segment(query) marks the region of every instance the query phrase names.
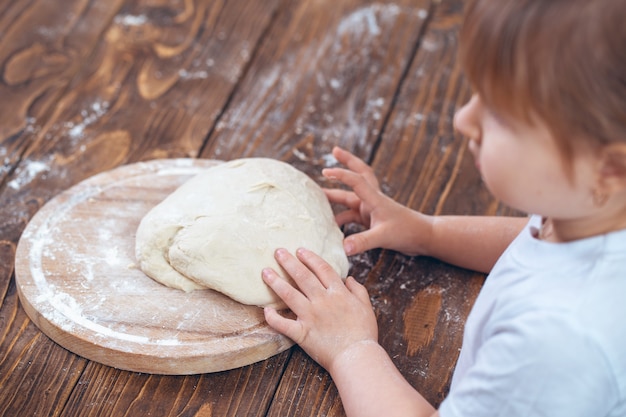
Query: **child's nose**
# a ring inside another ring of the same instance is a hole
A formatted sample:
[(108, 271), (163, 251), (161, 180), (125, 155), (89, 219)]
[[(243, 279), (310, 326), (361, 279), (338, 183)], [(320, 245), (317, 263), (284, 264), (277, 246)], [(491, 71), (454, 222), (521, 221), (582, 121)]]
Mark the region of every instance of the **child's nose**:
[(479, 102), (479, 98), (477, 94), (474, 94), (469, 101), (456, 112), (453, 122), (454, 127), (459, 133), (473, 141), (479, 141), (481, 133), (480, 129), (478, 112)]

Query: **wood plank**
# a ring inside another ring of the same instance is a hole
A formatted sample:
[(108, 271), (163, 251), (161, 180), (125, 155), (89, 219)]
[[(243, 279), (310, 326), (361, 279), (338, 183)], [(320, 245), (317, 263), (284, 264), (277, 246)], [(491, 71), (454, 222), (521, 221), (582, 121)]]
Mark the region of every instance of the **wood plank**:
[(467, 160), (465, 141), (453, 132), (452, 119), (455, 109), (468, 98), (469, 94), (456, 61), (456, 29), (459, 23), (457, 10), (448, 11), (451, 2), (445, 0), (438, 5), (437, 10), (421, 42), (420, 48), (397, 100), (372, 165), (387, 194), (415, 209), (434, 214), (440, 199), (445, 199), (449, 193), (442, 193), (456, 178), (457, 174), (467, 175), (480, 186), (480, 179), (473, 169), (459, 169), (458, 164)]
[[(27, 184), (35, 176), (41, 173), (39, 164), (29, 165), (20, 178), (10, 177), (26, 150), (40, 132), (49, 115), (49, 111), (92, 50), (102, 31), (119, 7), (121, 1), (114, 1), (95, 7), (91, 2), (77, 1), (65, 1), (63, 7), (44, 1), (17, 2), (7, 1), (0, 5), (0, 33), (3, 41), (0, 45), (0, 60), (3, 69), (0, 87), (0, 157), (4, 161), (0, 172), (0, 190), (18, 188)], [(0, 387), (5, 394), (0, 402), (0, 415), (56, 415), (49, 410), (59, 409), (65, 402), (84, 367), (86, 361), (67, 352), (41, 334), (30, 322), (20, 307), (12, 278), (15, 248), (19, 234), (40, 203), (35, 196), (26, 200), (21, 211), (14, 210), (12, 201), (2, 197), (0, 227), (2, 239), (1, 245), (0, 294)]]
[[(470, 97), (470, 90), (457, 60), (457, 33), (461, 20), (462, 0), (443, 0), (437, 7), (394, 107), (372, 165), (382, 183), (383, 190), (395, 199), (413, 208), (429, 214), (509, 214), (514, 213), (493, 198), (482, 183), (464, 139), (453, 131), (452, 121), (454, 113)], [(463, 270), (431, 259), (408, 257), (384, 250), (366, 281), (376, 308), (381, 326), (381, 342), (405, 376), (433, 405), (438, 406), (445, 397), (461, 344), (464, 323), (484, 280), (483, 274)]]
[[(165, 377), (154, 375), (125, 372), (118, 372), (114, 369), (90, 363), (81, 377), (64, 410), (62, 415), (97, 416), (107, 415), (116, 416), (158, 415), (163, 416), (194, 415), (199, 416), (221, 416), (264, 415), (272, 399), (276, 382), (282, 374), (292, 352), (286, 351), (269, 360), (229, 371), (202, 375), (172, 376)], [(258, 392), (258, 395), (251, 396), (250, 392)]]
[[(444, 1), (438, 5), (424, 36), (420, 41), (420, 47), (386, 126), (381, 144), (373, 158), (373, 167), (379, 173), (384, 191), (398, 200), (423, 211), (440, 214), (448, 212), (465, 213), (482, 213), (507, 212), (486, 191), (465, 148), (465, 142), (451, 130), (454, 111), (470, 96), (456, 60), (456, 31), (460, 22), (462, 2)], [(421, 391), (432, 404), (438, 405), (446, 395), (461, 341), (463, 324), (483, 281), (483, 275), (445, 265), (435, 260), (412, 258), (386, 251), (373, 251), (353, 258), (358, 279), (368, 287), (381, 327), (381, 341), (409, 381)], [(314, 415), (343, 415), (333, 383), (327, 380), (325, 385), (307, 389), (311, 394), (288, 400), (282, 397), (298, 391), (293, 385), (281, 386), (277, 394), (277, 407), (272, 409), (270, 415), (293, 415), (291, 410), (306, 410)], [(477, 192), (477, 202), (469, 202), (466, 198), (468, 185)], [(298, 372), (295, 360), (288, 367), (287, 374)], [(322, 407), (316, 398), (334, 398)]]
[[(37, 126), (32, 145), (15, 153), (23, 153), (22, 162), (8, 178), (0, 196), (3, 215), (0, 219), (0, 236), (14, 245), (29, 219), (50, 198), (86, 177), (132, 160), (194, 155), (198, 153), (215, 117), (221, 112), (239, 78), (244, 72), (258, 42), (279, 5), (279, 1), (257, 2), (233, 1), (228, 3), (208, 1), (181, 0), (172, 2), (139, 1), (126, 3), (119, 14), (108, 19), (110, 23), (87, 59), (80, 59), (82, 65), (62, 95), (55, 99), (54, 111), (34, 114), (32, 124)], [(2, 321), (2, 332), (11, 335), (6, 343), (33, 345), (18, 356), (4, 358), (0, 364), (0, 375), (15, 367), (16, 361), (35, 364), (39, 380), (35, 386), (17, 376), (5, 380), (2, 388), (31, 400), (22, 404), (21, 413), (58, 415), (76, 381), (75, 377), (58, 380), (58, 369), (68, 362), (72, 376), (83, 371), (85, 361), (59, 347), (41, 334), (22, 314), (19, 323)], [(122, 392), (121, 404), (148, 408), (153, 398), (131, 399)], [(247, 391), (249, 398), (266, 398), (273, 390), (272, 383), (257, 393), (254, 385)], [(18, 306), (15, 292), (9, 291), (3, 302), (2, 315), (12, 305)], [(59, 39), (59, 45), (72, 50), (79, 39), (68, 35), (68, 39)], [(49, 362), (41, 362), (41, 350), (55, 351)], [(75, 18), (77, 27), (90, 24), (90, 20), (78, 14)], [(131, 373), (112, 370), (121, 381), (128, 381)], [(47, 394), (41, 392), (41, 386), (52, 386)], [(14, 328), (29, 329), (14, 335)], [(188, 391), (180, 395), (185, 398), (194, 394)], [(225, 374), (237, 382), (238, 375)], [(96, 8), (101, 2), (86, 2)], [(204, 400), (219, 403), (219, 397)], [(9, 275), (2, 277), (4, 282), (10, 281)], [(74, 404), (79, 410), (85, 404)]]
[(105, 28), (120, 8), (122, 0), (117, 0), (100, 4), (78, 0), (65, 1), (62, 8), (53, 2), (36, 0), (32, 1), (6, 2), (0, 6), (0, 33), (3, 41), (0, 45), (0, 62), (2, 66), (2, 81), (0, 85), (0, 156), (4, 161), (0, 172), (0, 186), (4, 183), (8, 175), (15, 167), (28, 146), (33, 142), (46, 123), (53, 106), (63, 94), (70, 81), (90, 54)]
[[(93, 362), (88, 365), (63, 411), (63, 415), (87, 417), (106, 416), (132, 417), (140, 415), (153, 415), (157, 416), (184, 415), (203, 417), (218, 416), (263, 416), (270, 404), (277, 381), (283, 373), (285, 365), (291, 354), (289, 350), (266, 361), (226, 372), (200, 375), (165, 377), (145, 374), (129, 373), (121, 373), (111, 368), (100, 366)], [(258, 395), (250, 395), (254, 391)]]
[(268, 416), (346, 416), (337, 390), (328, 373), (311, 359), (308, 355), (297, 346), (286, 370), (285, 375), (277, 391)]
[[(450, 202), (463, 197), (457, 214), (470, 214), (468, 204), (481, 204), (488, 207), (494, 203), (482, 185), (466, 147), (465, 141), (453, 132), (452, 119), (454, 112), (470, 95), (456, 58), (457, 48), (456, 34), (460, 23), (462, 1), (444, 0), (439, 4), (420, 43), (420, 47), (400, 92), (372, 165), (386, 193), (395, 199), (415, 209), (432, 214), (444, 214)], [(408, 381), (420, 391), (431, 404), (438, 406), (445, 397), (461, 343), (463, 323), (483, 282), (483, 275), (457, 269), (430, 259), (409, 257), (383, 250), (380, 260), (366, 282), (375, 305), (379, 321), (381, 342)], [(466, 189), (460, 194), (456, 184), (460, 178), (464, 185), (473, 187), (474, 193)], [(477, 202), (470, 202), (466, 196), (475, 194)]]
[[(214, 119), (222, 110), (239, 76), (243, 73), (255, 46), (271, 19), (279, 1), (259, 3), (239, 0), (225, 4), (206, 0), (158, 3), (143, 1), (127, 6), (114, 18), (90, 57), (69, 85), (67, 93), (57, 100), (54, 111), (41, 129), (37, 129), (35, 142), (24, 155), (22, 162), (12, 174), (1, 196), (11, 214), (6, 218), (30, 219), (33, 210), (27, 207), (28, 202), (36, 207), (54, 195), (87, 177), (133, 160), (197, 155)], [(24, 225), (23, 220), (16, 225), (0, 225), (0, 230), (7, 239), (16, 241)], [(28, 193), (21, 191), (27, 184), (29, 189)], [(64, 42), (71, 45), (73, 38)]]
[[(0, 219), (0, 234), (6, 241), (15, 244), (27, 221), (42, 204), (41, 197), (32, 195), (16, 198), (20, 188), (26, 188), (38, 177), (47, 175), (52, 167), (36, 158), (25, 161), (16, 169), (27, 149), (35, 141), (43, 136), (43, 126), (47, 123), (51, 109), (88, 56), (99, 39), (105, 27), (119, 9), (121, 1), (108, 2), (101, 6), (78, 0), (73, 0), (64, 3), (62, 8), (53, 3), (44, 1), (18, 2), (8, 2), (2, 6), (0, 17), (0, 32), (4, 36), (0, 49), (0, 60), (3, 64), (3, 81), (0, 85), (0, 158), (4, 158), (0, 173), (0, 203), (3, 215)], [(2, 274), (0, 281), (4, 287), (11, 276)]]
[(14, 283), (12, 280), (0, 314), (0, 389), (3, 394), (0, 400), (0, 415), (7, 416), (34, 415), (57, 415), (67, 400), (87, 361), (68, 352), (51, 341), (30, 323), (24, 311), (19, 305)]
[(0, 278), (7, 278), (0, 280), (0, 300), (4, 299), (8, 290), (9, 285), (11, 281), (9, 278), (13, 275), (14, 269), (14, 263), (16, 248), (16, 244), (10, 241), (2, 240), (0, 243)]
[(373, 148), (420, 33), (422, 25), (428, 15), (429, 1), (371, 2), (356, 0), (337, 1), (322, 0), (311, 2), (300, 2), (279, 17), (260, 49), (248, 76), (242, 80), (228, 109), (219, 122), (202, 156), (219, 159), (225, 154), (242, 156), (269, 156), (286, 160), (321, 181), (320, 169), (330, 163), (329, 153), (334, 145), (341, 145), (367, 157)]
[[(201, 156), (220, 159), (225, 156), (269, 156), (289, 161), (321, 182), (320, 169), (332, 162), (329, 153), (333, 145), (340, 144), (367, 158), (373, 149), (420, 34), (430, 6), (428, 2), (377, 3), (373, 4), (355, 1), (338, 2), (319, 1), (297, 4), (280, 16), (260, 48), (247, 76), (242, 81)], [(306, 375), (325, 374), (304, 355), (300, 360), (291, 360), (268, 415), (282, 416), (295, 415), (343, 415), (343, 410), (329, 378), (294, 378), (302, 373), (303, 366), (311, 370)], [(359, 274), (367, 270), (357, 267), (353, 272)]]

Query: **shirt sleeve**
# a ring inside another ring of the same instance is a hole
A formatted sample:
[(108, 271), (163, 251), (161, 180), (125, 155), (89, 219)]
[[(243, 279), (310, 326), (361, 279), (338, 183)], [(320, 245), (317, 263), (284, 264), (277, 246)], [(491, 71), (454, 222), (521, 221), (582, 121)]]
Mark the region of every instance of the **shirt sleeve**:
[(498, 416), (515, 417), (548, 416), (553, 417), (606, 416), (619, 400), (614, 374), (598, 342), (592, 338), (587, 329), (583, 329), (557, 313), (533, 312), (519, 316), (512, 320), (494, 325), (477, 352), (472, 365), (441, 405), (439, 412), (442, 417), (485, 417)]

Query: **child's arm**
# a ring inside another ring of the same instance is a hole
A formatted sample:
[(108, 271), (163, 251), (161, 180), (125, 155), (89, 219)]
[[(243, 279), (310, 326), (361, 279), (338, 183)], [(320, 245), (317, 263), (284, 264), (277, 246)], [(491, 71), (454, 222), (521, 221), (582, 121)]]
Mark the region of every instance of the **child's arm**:
[(376, 319), (366, 289), (349, 276), (344, 283), (333, 269), (320, 257), (309, 251), (300, 249), (295, 257), (284, 250), (278, 250), (275, 255), (278, 262), (297, 284), (298, 290), (279, 277), (274, 270), (267, 269), (262, 272), (264, 280), (297, 316), (295, 320), (283, 317), (271, 308), (265, 308), (265, 316), (269, 325), (294, 340), (315, 360), (329, 371), (339, 391), (347, 416), (430, 416), (436, 413), (435, 409), (404, 379), (382, 347), (377, 342), (378, 334)]
[(387, 417), (402, 416), (439, 416), (438, 412), (404, 378), (396, 368), (388, 354), (379, 344), (372, 342), (355, 345), (344, 352), (335, 362), (334, 367), (330, 372), (332, 378), (338, 388), (347, 416), (383, 416)]
[(325, 190), (329, 200), (333, 203), (346, 206), (347, 210), (338, 214), (336, 218), (339, 225), (353, 222), (361, 224), (369, 229), (347, 237), (343, 243), (348, 256), (378, 247), (395, 250), (410, 255), (420, 255), (431, 256), (458, 266), (487, 273), (501, 254), (527, 222), (527, 218), (515, 217), (460, 216), (429, 216), (407, 208), (382, 193), (372, 169), (364, 162), (347, 151), (336, 147), (332, 154), (348, 169), (338, 168), (330, 168), (322, 171), (326, 177), (337, 180), (349, 186), (352, 190), (330, 189)]

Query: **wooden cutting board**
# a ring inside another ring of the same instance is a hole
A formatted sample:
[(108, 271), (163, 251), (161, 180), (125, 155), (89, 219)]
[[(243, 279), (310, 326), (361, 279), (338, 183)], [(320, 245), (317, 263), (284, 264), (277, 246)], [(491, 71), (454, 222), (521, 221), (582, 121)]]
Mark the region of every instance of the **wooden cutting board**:
[(134, 252), (135, 232), (142, 216), (190, 177), (221, 162), (212, 160), (170, 159), (127, 165), (87, 179), (51, 200), (30, 221), (19, 242), (16, 255), (16, 281), (20, 299), (31, 320), (47, 335), (63, 347), (86, 358), (114, 367), (132, 371), (162, 374), (193, 374), (227, 370), (256, 362), (285, 350), (294, 343), (270, 329), (264, 320), (262, 309), (254, 306), (245, 306), (211, 290), (202, 290), (189, 293), (165, 287), (149, 278), (136, 266)]

